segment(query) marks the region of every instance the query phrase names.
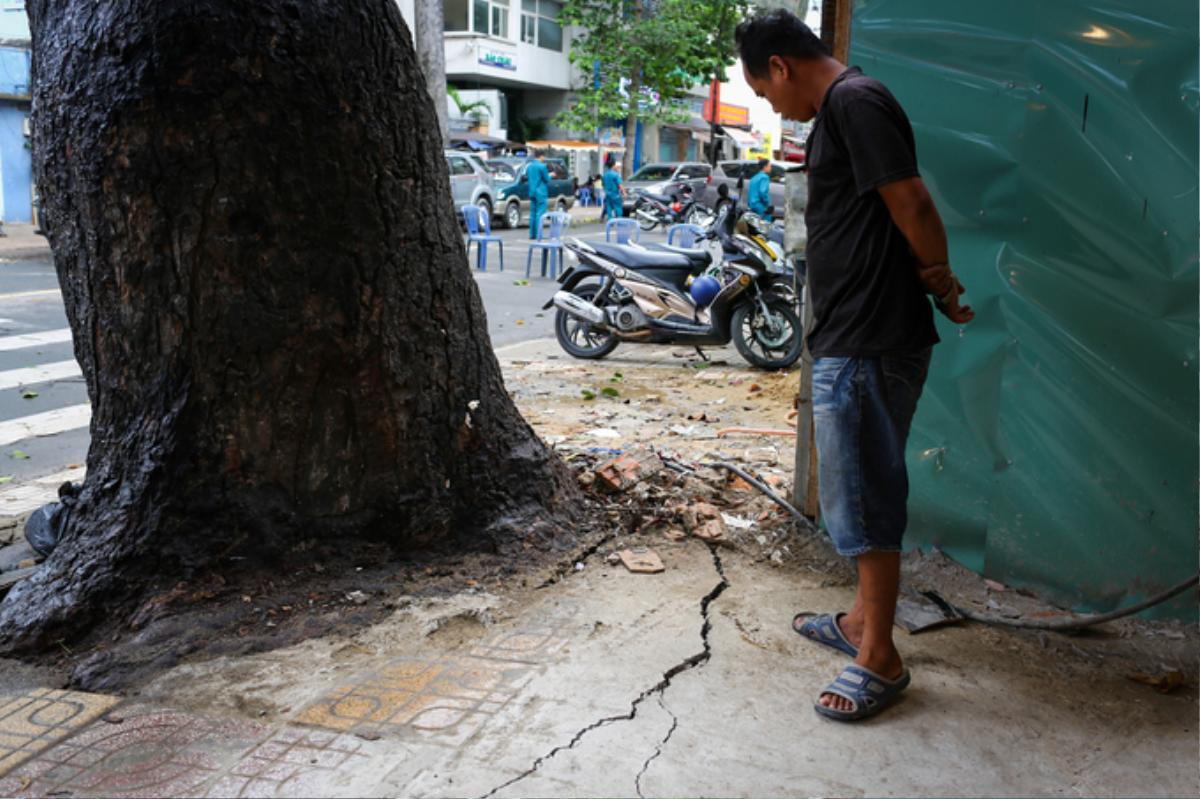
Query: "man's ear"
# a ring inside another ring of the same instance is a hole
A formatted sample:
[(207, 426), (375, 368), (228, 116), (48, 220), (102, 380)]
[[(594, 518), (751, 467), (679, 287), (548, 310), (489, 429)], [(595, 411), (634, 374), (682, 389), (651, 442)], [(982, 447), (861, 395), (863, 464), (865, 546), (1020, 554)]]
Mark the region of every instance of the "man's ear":
[(791, 76), (791, 65), (782, 57), (778, 55), (771, 55), (768, 61), (768, 78), (774, 81), (777, 77), (784, 81), (788, 80)]

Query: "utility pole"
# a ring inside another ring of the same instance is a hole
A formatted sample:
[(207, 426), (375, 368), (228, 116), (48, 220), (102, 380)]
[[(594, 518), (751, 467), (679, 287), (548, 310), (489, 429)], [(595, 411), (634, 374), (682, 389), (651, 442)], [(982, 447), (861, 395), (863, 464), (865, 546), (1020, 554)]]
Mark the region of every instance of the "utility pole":
[(414, 43), (420, 67), (425, 78), (426, 86), (434, 105), (443, 145), (449, 142), (444, 34), (444, 15), (443, 0), (414, 0)]

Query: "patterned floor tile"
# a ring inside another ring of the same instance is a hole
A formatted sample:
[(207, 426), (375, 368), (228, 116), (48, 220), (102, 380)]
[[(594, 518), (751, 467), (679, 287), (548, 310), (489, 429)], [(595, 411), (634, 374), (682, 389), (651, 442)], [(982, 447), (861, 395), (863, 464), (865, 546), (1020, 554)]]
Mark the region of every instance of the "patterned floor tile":
[(69, 734), (87, 725), (115, 705), (119, 701), (116, 697), (48, 689), (43, 688), (12, 696), (0, 696), (0, 776), (7, 774), (26, 760), (49, 747)]
[(295, 797), (335, 795), (359, 776), (371, 759), (363, 752), (364, 742), (351, 736), (306, 729), (287, 728), (258, 745), (244, 756), (225, 774), (210, 783), (208, 795), (214, 797)]
[(530, 669), (520, 664), (500, 663), (465, 658), (432, 660), (398, 659), (376, 672), (359, 678), (353, 683), (338, 688), (306, 709), (296, 721), (327, 729), (369, 735), (390, 735), (418, 734), (436, 743), (455, 745), (464, 741), (514, 698)]
[(121, 708), (119, 724), (99, 720), (77, 734), (50, 747), (0, 781), (0, 796), (32, 796), (65, 795), (141, 797), (192, 796), (207, 793), (206, 784), (223, 775), (239, 758), (271, 733), (268, 728), (242, 721), (208, 719), (179, 712), (142, 707)]

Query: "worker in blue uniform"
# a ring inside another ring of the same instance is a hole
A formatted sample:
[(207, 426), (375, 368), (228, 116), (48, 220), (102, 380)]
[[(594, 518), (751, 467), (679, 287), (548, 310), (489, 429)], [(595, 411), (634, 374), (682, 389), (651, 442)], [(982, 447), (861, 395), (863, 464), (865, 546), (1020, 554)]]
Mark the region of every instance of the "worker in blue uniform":
[(747, 206), (750, 211), (769, 221), (772, 219), (773, 211), (769, 193), (770, 169), (770, 161), (762, 158), (759, 162), (760, 171), (749, 181), (747, 196)]
[(544, 162), (545, 153), (539, 150), (534, 161), (530, 163), (526, 171), (528, 183), (530, 207), (529, 227), (530, 239), (537, 239), (540, 230), (542, 217), (547, 212), (550, 174)]
[(604, 211), (603, 215), (610, 219), (620, 218), (623, 213), (622, 184), (620, 175), (615, 168), (615, 158), (610, 154), (606, 156), (605, 169), (602, 179), (604, 195)]

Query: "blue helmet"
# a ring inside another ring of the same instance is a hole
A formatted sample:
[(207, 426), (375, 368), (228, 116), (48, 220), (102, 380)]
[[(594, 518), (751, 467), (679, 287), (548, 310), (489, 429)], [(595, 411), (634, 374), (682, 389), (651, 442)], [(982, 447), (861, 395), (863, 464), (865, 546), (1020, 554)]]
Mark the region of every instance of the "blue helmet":
[(694, 279), (690, 287), (690, 294), (697, 307), (704, 307), (710, 304), (717, 295), (721, 289), (721, 283), (713, 277), (708, 275), (700, 275)]

